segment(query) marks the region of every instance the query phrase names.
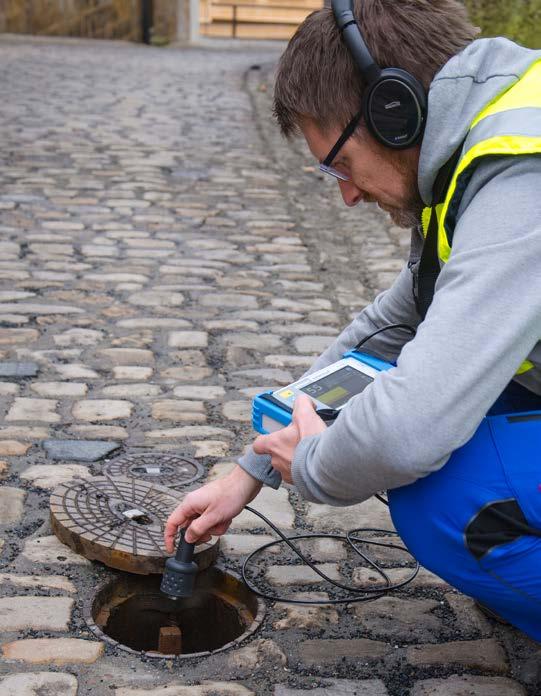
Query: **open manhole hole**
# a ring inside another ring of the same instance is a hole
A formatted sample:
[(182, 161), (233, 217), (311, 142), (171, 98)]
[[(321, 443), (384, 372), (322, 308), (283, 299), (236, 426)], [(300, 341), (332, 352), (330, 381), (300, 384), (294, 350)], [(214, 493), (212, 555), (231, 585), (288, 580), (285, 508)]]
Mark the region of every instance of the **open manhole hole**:
[(143, 653), (151, 657), (177, 656), (186, 657), (200, 657), (232, 647), (251, 635), (261, 624), (264, 614), (264, 604), (244, 584), (240, 579), (216, 566), (212, 566), (197, 575), (193, 596), (173, 601), (160, 592), (161, 577), (147, 577), (124, 575), (105, 584), (85, 607), (84, 612), (86, 622), (97, 637), (128, 652)]
[(175, 489), (183, 488), (193, 483), (204, 475), (205, 471), (204, 467), (195, 460), (178, 454), (167, 453), (145, 452), (147, 453), (128, 454), (113, 459), (105, 464), (103, 468), (103, 474), (112, 477), (124, 477), (140, 479)]
[[(183, 498), (182, 494), (165, 487), (142, 480), (130, 478), (112, 478), (96, 477), (82, 481), (70, 481), (57, 487), (52, 493), (50, 499), (50, 516), (52, 529), (58, 538), (78, 553), (91, 560), (98, 560), (112, 568), (144, 575), (162, 572), (168, 555), (164, 547), (163, 535), (166, 522), (170, 514)], [(197, 546), (194, 559), (202, 570), (215, 561), (219, 551), (219, 540), (214, 538), (211, 542)]]

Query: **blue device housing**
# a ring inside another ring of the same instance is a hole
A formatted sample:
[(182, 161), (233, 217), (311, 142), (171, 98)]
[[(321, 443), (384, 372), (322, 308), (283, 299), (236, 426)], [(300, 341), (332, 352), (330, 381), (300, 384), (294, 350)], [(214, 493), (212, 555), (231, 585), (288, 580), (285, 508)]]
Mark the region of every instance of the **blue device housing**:
[[(293, 415), (286, 409), (281, 407), (278, 403), (267, 400), (264, 396), (273, 394), (274, 389), (263, 393), (255, 397), (252, 404), (252, 425), (255, 430), (262, 434), (269, 434), (268, 430), (263, 427), (263, 417), (266, 416), (279, 423), (285, 426), (289, 425)], [(392, 368), (394, 365), (370, 355), (353, 351), (349, 351), (343, 355), (343, 358), (352, 358), (369, 366), (378, 371), (384, 371)]]

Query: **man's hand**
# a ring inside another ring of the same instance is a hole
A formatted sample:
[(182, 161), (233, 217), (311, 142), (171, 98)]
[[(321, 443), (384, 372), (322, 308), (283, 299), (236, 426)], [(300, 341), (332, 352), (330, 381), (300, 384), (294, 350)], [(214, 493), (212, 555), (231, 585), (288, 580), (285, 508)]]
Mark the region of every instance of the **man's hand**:
[(261, 489), (262, 484), (237, 466), (231, 473), (188, 494), (170, 516), (167, 522), (164, 535), (165, 546), (168, 552), (172, 553), (174, 549), (174, 543), (178, 528), (187, 528), (185, 536), (186, 541), (190, 543), (201, 543), (210, 540), (212, 535), (221, 535), (226, 532), (235, 516), (239, 514), (247, 503), (254, 499)]
[(323, 420), (315, 412), (315, 405), (307, 395), (299, 395), (296, 399), (294, 405), (292, 423), (288, 426), (276, 432), (256, 438), (253, 444), (253, 449), (256, 454), (270, 454), (272, 458), (272, 466), (281, 473), (283, 480), (288, 483), (292, 483), (291, 472), (291, 464), (294, 452), (302, 438), (323, 432), (327, 427)]

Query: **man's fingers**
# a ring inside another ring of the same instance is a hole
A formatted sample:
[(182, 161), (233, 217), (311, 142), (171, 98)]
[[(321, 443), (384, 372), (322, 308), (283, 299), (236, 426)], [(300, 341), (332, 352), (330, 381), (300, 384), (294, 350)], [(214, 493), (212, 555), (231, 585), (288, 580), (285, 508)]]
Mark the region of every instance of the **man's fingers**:
[(177, 535), (177, 531), (179, 526), (174, 522), (168, 521), (164, 533), (164, 539), (166, 550), (170, 553), (172, 553), (174, 549), (174, 542)]
[(200, 511), (200, 506), (197, 505), (197, 501), (192, 499), (192, 495), (189, 493), (179, 506), (172, 512), (167, 521), (164, 532), (164, 540), (167, 551), (171, 553), (174, 549), (174, 544), (178, 529), (187, 527), (191, 520), (198, 516)]
[(232, 520), (228, 520), (218, 524), (208, 530), (209, 536), (220, 536), (226, 533), (230, 525)]
[(288, 426), (268, 435), (260, 435), (253, 441), (252, 448), (256, 454), (273, 454), (277, 444), (294, 435), (294, 426), (291, 424)]
[(316, 404), (311, 398), (304, 394), (302, 394), (296, 397), (294, 404), (293, 411), (294, 416), (305, 413), (314, 413), (316, 409)]
[(299, 435), (301, 439), (309, 435), (317, 434), (324, 431), (327, 427), (325, 423), (316, 412), (316, 405), (307, 395), (302, 395), (296, 398), (293, 414), (293, 424), (298, 430)]
[(207, 512), (192, 521), (185, 533), (185, 540), (189, 543), (196, 543), (202, 537), (208, 535), (210, 530), (218, 524), (220, 520), (216, 513), (211, 512)]
[(269, 440), (271, 437), (271, 435), (259, 435), (254, 441), (252, 446), (255, 453), (258, 454), (265, 454), (269, 452)]
[(184, 516), (181, 518), (175, 518), (173, 513), (168, 520), (164, 532), (164, 539), (166, 550), (171, 554), (175, 549), (175, 542), (179, 529), (185, 528), (189, 523), (192, 518), (188, 518)]

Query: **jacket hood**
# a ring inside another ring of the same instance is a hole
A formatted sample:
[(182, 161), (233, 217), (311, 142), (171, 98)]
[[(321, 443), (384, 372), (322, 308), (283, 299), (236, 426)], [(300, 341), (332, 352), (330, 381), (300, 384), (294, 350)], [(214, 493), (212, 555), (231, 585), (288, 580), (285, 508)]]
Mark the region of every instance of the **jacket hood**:
[(435, 77), (429, 89), (427, 122), (422, 142), (419, 164), (418, 183), (421, 197), (426, 205), (430, 205), (432, 198), (432, 189), (438, 172), (464, 139), (474, 118), (489, 102), (519, 79), (534, 61), (541, 59), (541, 52), (524, 48), (504, 38), (477, 39), (449, 61)]

